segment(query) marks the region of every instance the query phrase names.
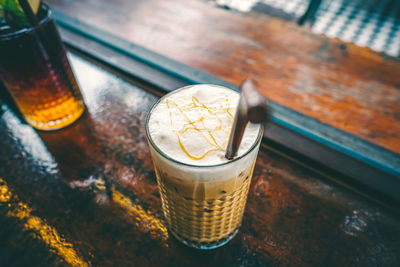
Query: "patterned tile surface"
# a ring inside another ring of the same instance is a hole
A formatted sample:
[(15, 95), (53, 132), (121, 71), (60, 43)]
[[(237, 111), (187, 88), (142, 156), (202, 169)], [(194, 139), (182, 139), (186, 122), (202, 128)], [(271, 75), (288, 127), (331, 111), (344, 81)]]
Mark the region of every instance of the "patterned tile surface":
[[(324, 34), (330, 37), (336, 37), (346, 42), (352, 42), (360, 46), (366, 46), (376, 51), (385, 53), (391, 56), (400, 56), (400, 0), (324, 0), (316, 14), (316, 20), (312, 27), (313, 32)], [(299, 18), (305, 12), (310, 0), (216, 0), (217, 4), (244, 12), (250, 11), (257, 3), (261, 3), (280, 10)]]

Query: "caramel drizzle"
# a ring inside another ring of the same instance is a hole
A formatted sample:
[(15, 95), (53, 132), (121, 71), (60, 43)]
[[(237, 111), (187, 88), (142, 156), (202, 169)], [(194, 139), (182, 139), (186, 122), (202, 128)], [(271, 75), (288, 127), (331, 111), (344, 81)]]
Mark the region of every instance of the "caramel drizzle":
[[(229, 133), (228, 129), (223, 129), (222, 121), (219, 116), (221, 114), (217, 112), (223, 111), (227, 113), (229, 117), (233, 120), (233, 116), (229, 110), (229, 107), (224, 108), (222, 109), (211, 106), (217, 102), (221, 102), (220, 98), (213, 102), (206, 104), (199, 101), (196, 97), (192, 96), (192, 102), (185, 105), (181, 107), (173, 101), (168, 99), (166, 101), (166, 105), (169, 111), (170, 123), (172, 131), (177, 135), (178, 142), (181, 149), (190, 159), (198, 161), (204, 159), (206, 156), (215, 151), (223, 151), (226, 145), (226, 141), (222, 144), (218, 143), (214, 135), (216, 131), (220, 131), (224, 132), (227, 137)], [(210, 149), (200, 156), (196, 156), (190, 153), (184, 145), (181, 140), (181, 136), (190, 130), (196, 130), (204, 140), (210, 145)], [(173, 126), (173, 111), (171, 106), (174, 106), (179, 114), (180, 114), (186, 119), (187, 123), (184, 124), (181, 129), (176, 130)], [(194, 109), (198, 109), (200, 115), (202, 110), (206, 110), (209, 115), (201, 116), (195, 120), (190, 119), (186, 112)], [(207, 129), (204, 120), (210, 117), (215, 117), (219, 123), (214, 129)], [(229, 99), (225, 99), (225, 103), (228, 103)]]

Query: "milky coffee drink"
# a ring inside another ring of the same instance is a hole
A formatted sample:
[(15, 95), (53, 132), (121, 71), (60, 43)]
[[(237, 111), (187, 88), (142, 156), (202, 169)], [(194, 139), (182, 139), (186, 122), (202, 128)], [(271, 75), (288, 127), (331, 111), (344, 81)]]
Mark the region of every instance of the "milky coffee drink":
[(262, 126), (248, 123), (236, 158), (228, 161), (224, 156), (240, 94), (232, 90), (221, 86), (203, 84), (188, 86), (177, 90), (165, 96), (159, 100), (150, 112), (146, 125), (146, 130), (161, 196), (163, 209), (169, 230), (176, 238), (187, 245), (197, 248), (206, 249), (216, 248), (228, 242), (237, 232), (241, 222), (245, 206), (250, 183), (262, 134)]

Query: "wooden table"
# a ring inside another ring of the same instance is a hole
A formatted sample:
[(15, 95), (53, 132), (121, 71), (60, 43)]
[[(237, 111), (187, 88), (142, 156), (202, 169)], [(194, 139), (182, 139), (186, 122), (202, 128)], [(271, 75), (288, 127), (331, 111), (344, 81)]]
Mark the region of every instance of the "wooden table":
[[(50, 132), (35, 131), (21, 120), (3, 90), (0, 96), (0, 266), (51, 266), (55, 265), (78, 266), (232, 266), (320, 265), (395, 266), (400, 263), (400, 218), (397, 212), (387, 208), (326, 178), (324, 170), (312, 168), (287, 157), (283, 153), (263, 147), (259, 153), (242, 227), (238, 235), (227, 245), (213, 251), (201, 251), (188, 248), (171, 237), (165, 226), (154, 172), (144, 131), (144, 120), (150, 107), (157, 99), (154, 91), (122, 73), (115, 72), (87, 55), (71, 50), (70, 59), (82, 89), (88, 109), (84, 116), (76, 123), (60, 131)], [(218, 26), (229, 13), (211, 7), (202, 2), (197, 1), (171, 7), (165, 4), (165, 15), (173, 11), (186, 16), (184, 27), (203, 16), (216, 16), (213, 25)], [(284, 22), (271, 19), (250, 17), (236, 14), (237, 19), (279, 28), (292, 29), (311, 43), (324, 39)], [(50, 1), (57, 7), (69, 12), (75, 7), (76, 16), (89, 19), (90, 7), (98, 6), (99, 1), (71, 2), (63, 7), (63, 1)], [(137, 15), (129, 18), (136, 19), (155, 3), (162, 5), (162, 1), (133, 1)], [(382, 68), (375, 67), (380, 75), (389, 75), (398, 64), (395, 60), (382, 60)], [(349, 55), (359, 50), (369, 56), (361, 57), (370, 66), (379, 56), (368, 51), (350, 46)], [(230, 69), (211, 67), (211, 60), (208, 71), (219, 71), (222, 77), (240, 79), (240, 75), (233, 75)], [(107, 6), (104, 1), (103, 12), (134, 12), (117, 5)], [(144, 20), (138, 20), (137, 24), (124, 21), (122, 16), (114, 16), (114, 20), (120, 19), (120, 25), (150, 25)], [(194, 57), (192, 52), (177, 49), (171, 56)], [(144, 34), (158, 47), (174, 46), (166, 42), (157, 44), (155, 36), (148, 33)], [(294, 63), (301, 53), (293, 51), (286, 57)], [(170, 38), (188, 38), (174, 30), (174, 34), (164, 34)], [(201, 65), (208, 59), (197, 55), (199, 61), (194, 61), (193, 66)], [(199, 44), (199, 54), (215, 49), (210, 45), (207, 50)], [(164, 27), (174, 27), (165, 23), (158, 26), (160, 35)], [(316, 105), (322, 107), (322, 103), (311, 97)], [(292, 94), (303, 95), (291, 87)], [(202, 8), (216, 11), (201, 13)], [(330, 101), (340, 102), (339, 98), (332, 97)], [(225, 45), (226, 50), (233, 49), (233, 45)], [(230, 65), (219, 60), (215, 64)], [(378, 75), (371, 71), (370, 78)], [(353, 116), (358, 109), (351, 109)], [(159, 8), (154, 14), (162, 14)], [(301, 65), (292, 65), (296, 69)], [(330, 71), (326, 75), (335, 75)]]
[(370, 141), (389, 150), (400, 153), (400, 60), (376, 53), (371, 50), (313, 34), (307, 29), (285, 21), (258, 14), (242, 14), (218, 8), (206, 1), (198, 0), (133, 0), (94, 0), (90, 1), (68, 0), (46, 0), (52, 7), (80, 20), (96, 26), (149, 49), (238, 85), (246, 78), (250, 77), (258, 81), (264, 94), (270, 99), (323, 122)]

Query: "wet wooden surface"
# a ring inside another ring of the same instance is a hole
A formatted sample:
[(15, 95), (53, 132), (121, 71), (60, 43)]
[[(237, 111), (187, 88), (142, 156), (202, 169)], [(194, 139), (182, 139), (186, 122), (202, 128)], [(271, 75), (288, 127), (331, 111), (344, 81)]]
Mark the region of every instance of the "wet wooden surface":
[(205, 71), (237, 85), (246, 78), (251, 77), (259, 82), (264, 94), (272, 100), (386, 148), (400, 154), (400, 60), (381, 55), (370, 50), (311, 33), (308, 29), (302, 28), (292, 23), (254, 13), (242, 14), (217, 8), (209, 2), (201, 0), (166, 0), (85, 0), (45, 0), (50, 6), (68, 15), (93, 25), (183, 63)]
[(170, 236), (166, 229), (154, 172), (145, 135), (144, 123), (147, 112), (157, 97), (129, 83), (76, 55), (70, 55), (89, 111), (76, 123), (65, 129), (53, 132), (37, 132), (21, 121), (4, 93), (0, 94), (0, 266), (285, 266), (398, 266), (400, 262), (400, 217), (354, 193), (327, 181), (318, 174), (266, 149), (260, 149), (243, 223), (238, 235), (227, 245), (212, 251), (200, 251), (186, 247)]

